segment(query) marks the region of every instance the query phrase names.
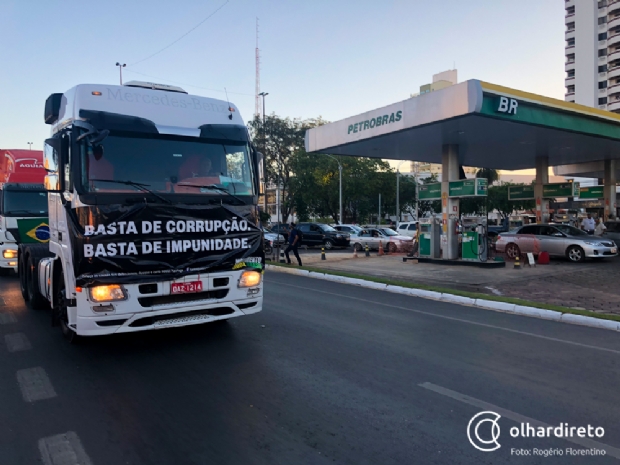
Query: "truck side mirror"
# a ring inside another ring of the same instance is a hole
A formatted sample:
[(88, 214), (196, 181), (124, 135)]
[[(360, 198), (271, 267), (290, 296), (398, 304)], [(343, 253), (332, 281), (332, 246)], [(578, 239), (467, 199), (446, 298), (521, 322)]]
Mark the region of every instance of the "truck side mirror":
[(265, 194), (266, 190), (265, 170), (264, 167), (264, 157), (261, 152), (255, 151), (257, 163), (258, 171), (258, 178), (259, 194)]
[(61, 147), (61, 139), (56, 137), (57, 138), (50, 138), (45, 140), (43, 158), (43, 165), (47, 172), (44, 181), (45, 188), (50, 191), (60, 192), (60, 186), (58, 173), (59, 167), (59, 155)]
[(43, 158), (43, 163), (47, 173), (44, 180), (44, 187), (50, 192), (62, 192), (62, 184), (60, 175), (61, 159), (62, 150), (65, 148), (62, 139), (59, 137), (45, 139)]

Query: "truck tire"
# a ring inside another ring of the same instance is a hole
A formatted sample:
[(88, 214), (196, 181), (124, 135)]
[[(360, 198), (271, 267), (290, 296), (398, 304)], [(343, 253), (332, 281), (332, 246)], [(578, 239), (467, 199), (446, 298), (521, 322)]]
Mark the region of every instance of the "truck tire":
[(65, 339), (70, 343), (78, 343), (79, 338), (74, 330), (69, 327), (68, 322), (64, 276), (61, 269), (58, 285), (55, 288), (55, 297), (54, 302), (57, 302), (57, 307), (52, 310), (58, 320), (61, 331)]
[(28, 302), (29, 298), (27, 290), (27, 282), (26, 265), (24, 261), (24, 254), (22, 249), (20, 248), (18, 263), (18, 274), (20, 282), (20, 290), (23, 298), (25, 302)]
[(26, 288), (28, 295), (28, 300), (32, 309), (39, 310), (49, 309), (50, 305), (46, 298), (39, 292), (39, 279), (38, 266), (41, 259), (52, 256), (48, 249), (41, 247), (30, 247), (27, 249), (27, 254), (25, 271), (26, 281)]

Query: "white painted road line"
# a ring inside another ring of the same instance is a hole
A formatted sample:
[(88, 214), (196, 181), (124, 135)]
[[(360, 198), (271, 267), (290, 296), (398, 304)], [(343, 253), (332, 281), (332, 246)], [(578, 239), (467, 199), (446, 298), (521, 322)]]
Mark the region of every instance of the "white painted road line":
[[(533, 427), (553, 428), (558, 426), (550, 425), (535, 419), (527, 417), (495, 405), (486, 402), (428, 382), (419, 384), (419, 386), (437, 393), (476, 407), (486, 411), (491, 411), (518, 423), (528, 423)], [(587, 438), (573, 437), (563, 437), (562, 439), (587, 448), (600, 449), (604, 449), (607, 455), (620, 459), (620, 449), (592, 440)]]
[(7, 312), (5, 313), (0, 313), (0, 324), (4, 325), (5, 324), (12, 324), (17, 322), (17, 320), (13, 312)]
[(43, 464), (46, 465), (92, 465), (91, 461), (84, 449), (79, 438), (75, 432), (69, 432), (41, 439), (38, 444)]
[(56, 393), (45, 371), (42, 367), (34, 367), (36, 368), (23, 369), (17, 371), (17, 380), (21, 390), (23, 398), (27, 402), (32, 402), (56, 397)]
[(620, 355), (620, 351), (566, 340), (551, 337), (494, 325), (490, 324), (482, 323), (460, 318), (452, 317), (431, 312), (396, 305), (388, 304), (384, 302), (375, 301), (316, 289), (303, 286), (299, 286), (272, 280), (271, 282), (277, 283), (279, 285), (312, 291), (313, 292), (336, 296), (351, 300), (356, 300), (367, 304), (371, 304), (404, 310), (424, 315), (448, 320), (461, 322), (473, 325), (490, 328), (523, 335), (585, 348), (598, 350), (612, 353)]
[(8, 351), (11, 352), (30, 350), (32, 347), (29, 341), (24, 333), (5, 334), (5, 341)]

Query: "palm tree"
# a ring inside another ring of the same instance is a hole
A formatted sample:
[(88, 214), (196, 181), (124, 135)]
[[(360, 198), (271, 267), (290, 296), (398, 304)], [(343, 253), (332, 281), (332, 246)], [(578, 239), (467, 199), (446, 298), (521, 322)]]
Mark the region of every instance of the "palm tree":
[(486, 178), (488, 182), (488, 185), (491, 186), (494, 182), (498, 181), (500, 176), (498, 170), (486, 168), (480, 168), (476, 173), (476, 177), (479, 178)]

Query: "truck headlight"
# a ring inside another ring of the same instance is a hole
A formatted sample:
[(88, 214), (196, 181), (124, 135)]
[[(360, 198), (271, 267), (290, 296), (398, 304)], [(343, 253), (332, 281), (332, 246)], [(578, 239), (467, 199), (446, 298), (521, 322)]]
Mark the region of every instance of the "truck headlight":
[(17, 258), (18, 252), (17, 250), (4, 250), (3, 253), (3, 258), (8, 259), (12, 259)]
[(244, 271), (239, 279), (238, 287), (243, 288), (256, 286), (260, 284), (262, 280), (262, 276), (260, 272), (254, 271)]
[(126, 300), (127, 298), (124, 288), (116, 284), (109, 285), (97, 286), (89, 288), (89, 294), (92, 301), (98, 302), (115, 301), (122, 300)]

